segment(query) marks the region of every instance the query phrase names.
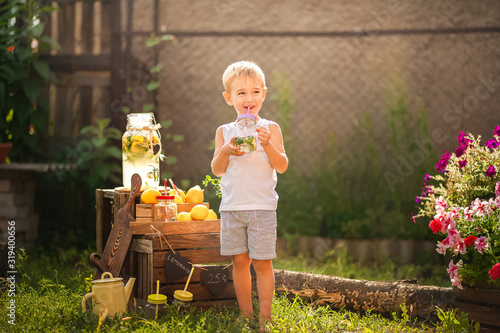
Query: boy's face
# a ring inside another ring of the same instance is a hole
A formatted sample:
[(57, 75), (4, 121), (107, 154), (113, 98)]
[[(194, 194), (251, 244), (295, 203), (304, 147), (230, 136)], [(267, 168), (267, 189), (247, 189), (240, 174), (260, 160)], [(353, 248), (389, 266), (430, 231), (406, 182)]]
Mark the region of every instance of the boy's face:
[(230, 92), (223, 92), (223, 95), (228, 105), (233, 106), (239, 115), (247, 113), (247, 108), (250, 107), (250, 113), (259, 119), (258, 114), (262, 106), (268, 88), (263, 87), (262, 81), (247, 77), (243, 77), (239, 78), (235, 78), (230, 87)]

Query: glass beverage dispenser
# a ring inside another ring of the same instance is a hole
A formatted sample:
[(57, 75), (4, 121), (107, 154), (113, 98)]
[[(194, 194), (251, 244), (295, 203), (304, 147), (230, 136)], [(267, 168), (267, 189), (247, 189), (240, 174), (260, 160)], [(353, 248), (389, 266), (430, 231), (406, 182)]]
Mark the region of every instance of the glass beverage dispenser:
[(161, 156), (161, 137), (159, 131), (161, 125), (156, 123), (153, 113), (131, 113), (127, 115), (127, 122), (126, 131), (122, 138), (122, 163), (123, 185), (129, 189), (131, 186), (131, 178), (134, 173), (138, 173), (141, 177), (143, 186), (156, 187), (159, 185), (159, 163)]

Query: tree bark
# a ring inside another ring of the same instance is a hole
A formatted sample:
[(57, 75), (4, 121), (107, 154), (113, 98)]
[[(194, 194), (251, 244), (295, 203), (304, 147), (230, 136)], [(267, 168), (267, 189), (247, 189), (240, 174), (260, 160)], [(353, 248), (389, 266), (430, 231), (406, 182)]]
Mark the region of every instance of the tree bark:
[(350, 310), (371, 310), (378, 313), (402, 312), (401, 306), (405, 305), (409, 314), (419, 316), (427, 316), (436, 314), (436, 306), (444, 310), (451, 308), (452, 294), (452, 288), (447, 288), (431, 286), (419, 286), (416, 279), (389, 282), (385, 281), (373, 281), (349, 279), (332, 276), (282, 270), (275, 270), (275, 286), (278, 293), (288, 293), (293, 298), (295, 293), (302, 299), (318, 305), (329, 305), (334, 308), (344, 308)]

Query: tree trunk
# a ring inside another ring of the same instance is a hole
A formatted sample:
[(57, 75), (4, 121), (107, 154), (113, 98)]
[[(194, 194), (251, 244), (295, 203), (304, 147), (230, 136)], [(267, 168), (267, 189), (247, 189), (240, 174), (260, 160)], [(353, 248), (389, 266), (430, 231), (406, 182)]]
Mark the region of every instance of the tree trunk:
[(436, 305), (444, 310), (450, 309), (452, 298), (452, 288), (448, 288), (429, 286), (419, 286), (416, 279), (389, 282), (383, 281), (373, 281), (349, 279), (332, 276), (282, 270), (275, 270), (275, 278), (276, 292), (281, 293), (286, 292), (297, 295), (304, 300), (320, 305), (329, 305), (335, 308), (345, 308), (349, 310), (372, 310), (379, 313), (401, 312), (401, 305), (405, 305), (410, 315), (428, 316), (436, 313)]

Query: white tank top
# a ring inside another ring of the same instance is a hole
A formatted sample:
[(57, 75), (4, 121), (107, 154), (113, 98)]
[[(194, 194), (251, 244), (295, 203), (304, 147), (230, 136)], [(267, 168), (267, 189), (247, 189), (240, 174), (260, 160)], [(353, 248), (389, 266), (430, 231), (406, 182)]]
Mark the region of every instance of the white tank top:
[[(240, 156), (235, 156), (231, 155), (225, 172), (221, 177), (221, 186), (222, 198), (219, 211), (258, 210), (276, 210), (279, 197), (275, 189), (277, 182), (277, 177), (276, 170), (272, 168), (269, 160), (259, 140), (257, 140), (257, 148), (254, 152)], [(229, 142), (236, 134), (235, 122), (222, 125), (224, 142), (225, 143)], [(257, 127), (264, 127), (269, 128), (271, 121), (262, 119), (257, 122)]]

